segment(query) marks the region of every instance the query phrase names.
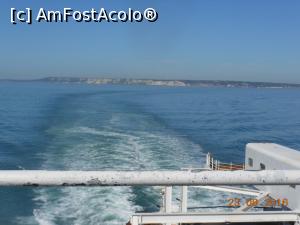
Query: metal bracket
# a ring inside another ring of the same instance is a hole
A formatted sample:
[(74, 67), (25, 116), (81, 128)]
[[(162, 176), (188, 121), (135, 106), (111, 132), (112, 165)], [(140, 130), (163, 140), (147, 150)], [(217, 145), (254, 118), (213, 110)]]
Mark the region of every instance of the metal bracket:
[[(243, 212), (247, 211), (255, 206), (256, 205), (250, 205), (246, 203), (245, 204), (239, 207), (236, 211), (239, 212)], [(261, 192), (255, 199), (259, 201), (263, 200), (269, 197), (269, 193), (265, 192)]]

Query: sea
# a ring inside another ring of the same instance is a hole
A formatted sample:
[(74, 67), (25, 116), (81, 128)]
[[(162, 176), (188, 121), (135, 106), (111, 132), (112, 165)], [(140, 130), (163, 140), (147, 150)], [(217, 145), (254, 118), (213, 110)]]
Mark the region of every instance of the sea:
[[(273, 142), (300, 150), (300, 89), (286, 88), (277, 89), (267, 88), (177, 87), (145, 86), (71, 84), (39, 82), (22, 82), (0, 81), (0, 170), (25, 170), (29, 169), (48, 170), (177, 170), (182, 168), (203, 167), (206, 153), (210, 152), (221, 161), (240, 163), (244, 161), (245, 145), (250, 142)], [(0, 224), (10, 225), (15, 224), (67, 225), (71, 224), (82, 225), (94, 224), (107, 225), (124, 225), (134, 212), (157, 212), (161, 204), (161, 187), (0, 187)], [(227, 194), (219, 192), (205, 191), (192, 187), (189, 191), (189, 209), (210, 205), (226, 205)], [(174, 210), (176, 210), (178, 189), (174, 188)]]

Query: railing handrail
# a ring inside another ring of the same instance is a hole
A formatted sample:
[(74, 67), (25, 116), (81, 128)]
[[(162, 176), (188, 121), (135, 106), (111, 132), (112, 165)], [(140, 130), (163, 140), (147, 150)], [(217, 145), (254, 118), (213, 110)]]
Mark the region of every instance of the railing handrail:
[(231, 166), (242, 166), (245, 164), (237, 164), (231, 163), (233, 164), (229, 163), (224, 163), (219, 161), (219, 163), (218, 161), (219, 165), (224, 165), (228, 166), (226, 165)]
[(0, 173), (0, 186), (133, 186), (137, 185), (160, 186), (181, 186), (185, 185), (189, 186), (202, 185), (284, 185), (300, 185), (300, 170), (276, 170), (246, 171), (241, 170), (233, 171), (201, 171), (197, 172), (193, 171), (113, 171), (52, 171), (30, 170), (2, 170)]
[(207, 167), (213, 170), (243, 170), (245, 169), (245, 165), (241, 163), (241, 164), (234, 163), (230, 162), (231, 163), (225, 163), (218, 160), (215, 160), (210, 153), (207, 153), (206, 158), (206, 163)]

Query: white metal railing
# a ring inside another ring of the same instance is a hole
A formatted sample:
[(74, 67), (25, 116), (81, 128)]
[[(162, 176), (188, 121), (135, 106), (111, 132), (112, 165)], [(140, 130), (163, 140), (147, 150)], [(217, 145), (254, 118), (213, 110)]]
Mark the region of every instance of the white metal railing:
[[(238, 222), (251, 221), (248, 215), (239, 213), (237, 214), (212, 214), (208, 215), (187, 213), (188, 186), (195, 186), (217, 190), (243, 194), (260, 195), (255, 191), (235, 188), (233, 189), (218, 186), (210, 187), (207, 185), (300, 185), (300, 170), (274, 170), (252, 171), (237, 170), (237, 171), (204, 170), (157, 171), (52, 171), (30, 170), (2, 170), (0, 173), (0, 186), (133, 186), (137, 185), (160, 186), (165, 186), (163, 205), (161, 213), (140, 214), (136, 214), (131, 217), (131, 225), (155, 223), (159, 222), (165, 224), (182, 223), (226, 221)], [(172, 213), (172, 186), (181, 186), (180, 210), (180, 214), (176, 214)], [(296, 221), (299, 214), (294, 212), (293, 214), (285, 213), (267, 216), (258, 221), (271, 221), (276, 218), (274, 221)]]
[(210, 213), (188, 213), (184, 214), (178, 213), (160, 213), (138, 214), (132, 215), (131, 222), (132, 225), (149, 224), (219, 224), (242, 223), (251, 223), (249, 224), (269, 222), (270, 223), (289, 222), (288, 225), (292, 223), (299, 225), (299, 212), (286, 212), (258, 212), (236, 213), (216, 213), (218, 212)]
[[(243, 188), (228, 186), (210, 186), (204, 185), (206, 186), (192, 186), (194, 187), (211, 190), (225, 192), (230, 193), (234, 193), (242, 195), (252, 196), (260, 200), (264, 198), (270, 197), (268, 192), (252, 189)], [(172, 212), (172, 186), (166, 186), (164, 187), (163, 196), (163, 204), (161, 208), (161, 212), (170, 213)], [(180, 199), (176, 199), (180, 201), (180, 205), (179, 212), (184, 213), (188, 212), (187, 211), (188, 189), (189, 186), (181, 186)], [(246, 211), (251, 208), (253, 207), (253, 206), (246, 204), (247, 205), (243, 205), (237, 210), (242, 211)]]
[(159, 186), (210, 185), (296, 185), (300, 185), (300, 170), (274, 170), (252, 171), (196, 171), (52, 171), (30, 170), (2, 170), (0, 173), (0, 186), (131, 186), (138, 185)]
[(230, 162), (231, 163), (225, 163), (218, 160), (215, 160), (210, 153), (207, 153), (206, 158), (206, 164), (207, 168), (211, 169), (212, 170), (223, 170), (228, 171), (239, 170), (243, 170), (245, 169), (245, 165), (243, 164), (238, 164)]

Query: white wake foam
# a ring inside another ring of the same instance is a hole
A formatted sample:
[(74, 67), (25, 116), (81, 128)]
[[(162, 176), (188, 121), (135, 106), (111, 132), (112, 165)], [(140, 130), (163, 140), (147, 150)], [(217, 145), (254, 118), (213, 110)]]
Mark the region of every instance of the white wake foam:
[[(141, 169), (171, 169), (190, 166), (201, 166), (201, 147), (190, 142), (184, 138), (158, 131), (132, 130), (117, 130), (112, 127), (104, 127), (97, 129), (84, 126), (61, 128), (51, 129), (55, 134), (53, 145), (48, 147), (48, 150), (40, 154), (44, 154), (45, 162), (42, 169), (90, 170), (113, 169), (122, 169), (126, 170)], [(36, 206), (33, 213), (37, 223), (42, 225), (63, 224), (74, 224), (78, 225), (93, 224), (109, 225), (125, 224), (131, 215), (137, 210), (142, 210), (141, 206), (135, 205), (134, 200), (135, 194), (131, 187), (65, 187), (63, 188), (47, 188), (35, 189), (36, 197), (34, 200)], [(157, 188), (153, 191), (159, 191)], [(198, 154), (198, 158), (194, 156)]]

